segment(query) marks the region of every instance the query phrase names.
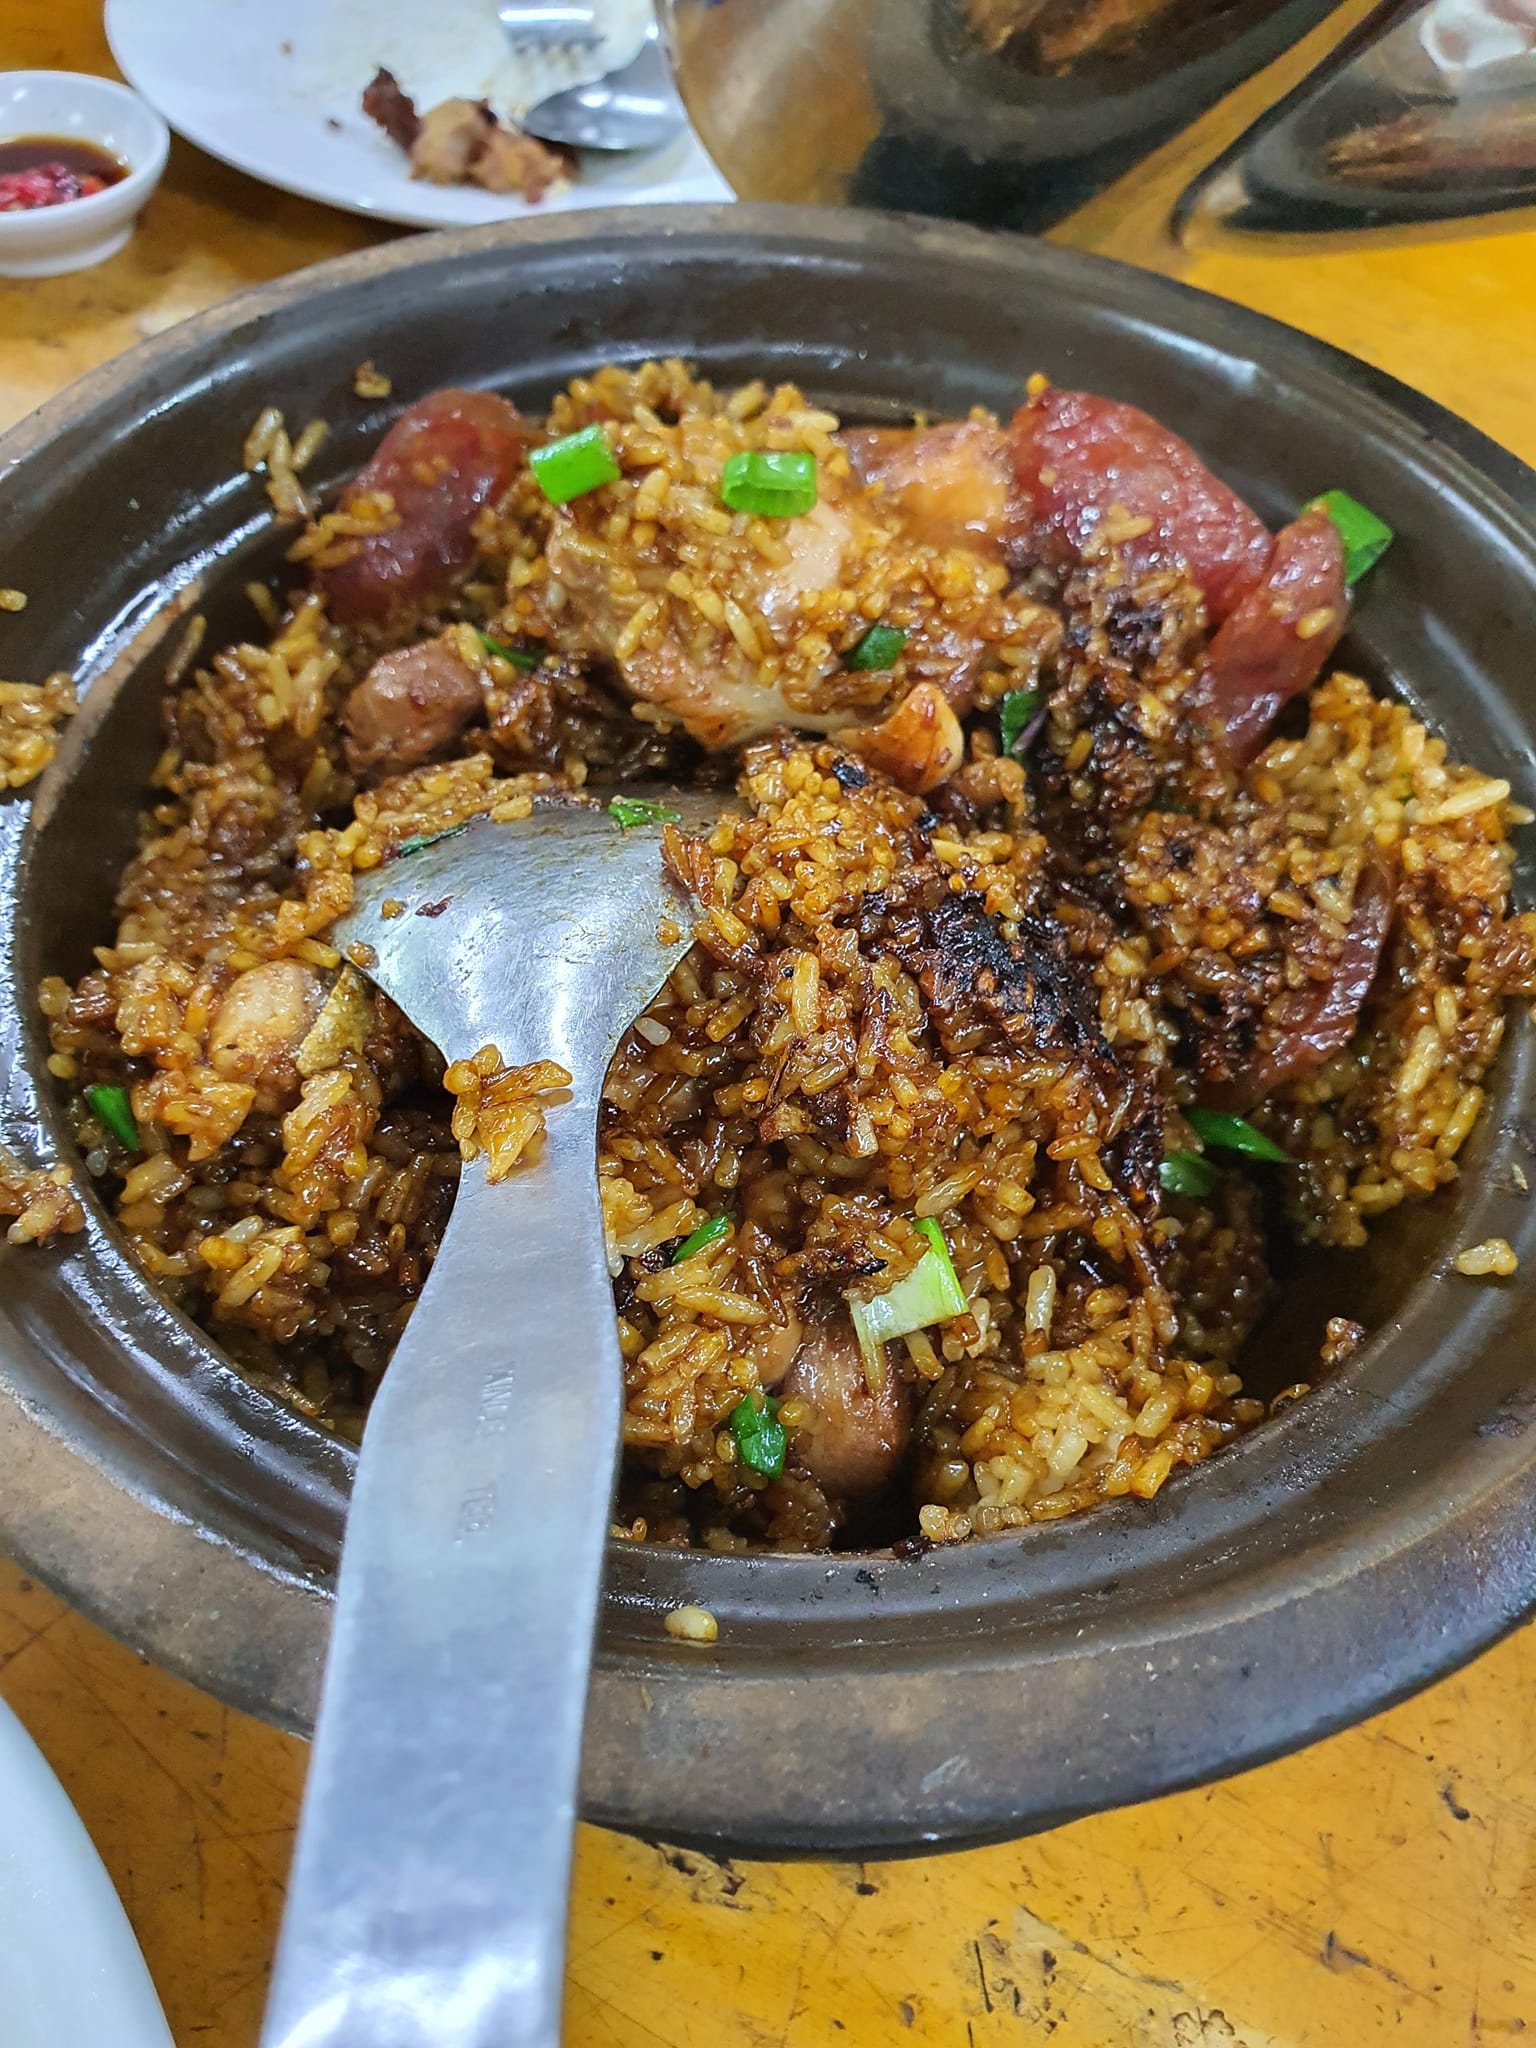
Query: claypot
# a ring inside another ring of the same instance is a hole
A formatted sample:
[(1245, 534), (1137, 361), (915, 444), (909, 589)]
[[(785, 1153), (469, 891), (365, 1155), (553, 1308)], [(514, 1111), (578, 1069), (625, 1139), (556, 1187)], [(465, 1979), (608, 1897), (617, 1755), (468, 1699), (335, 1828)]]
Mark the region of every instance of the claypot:
[[(240, 471), (241, 438), (265, 403), (334, 423), (316, 478), (329, 486), (357, 466), (394, 408), (436, 385), (492, 383), (537, 410), (560, 383), (607, 360), (678, 352), (718, 380), (790, 377), (852, 419), (1011, 406), (1030, 370), (1136, 401), (1184, 434), (1273, 524), (1320, 489), (1339, 484), (1391, 518), (1400, 540), (1367, 585), (1344, 657), (1405, 695), (1467, 757), (1536, 801), (1536, 673), (1531, 656), (1536, 477), (1472, 430), (1362, 364), (1222, 301), (1083, 255), (936, 223), (746, 206), (578, 216), (397, 242), (237, 298), (104, 367), (23, 423), (0, 446), (0, 579), (32, 599), (4, 628), (7, 674), (73, 668), (90, 693), (43, 782), (0, 806), (0, 1142), (32, 1162), (69, 1155), (32, 990), (42, 973), (79, 974), (110, 925), (110, 897), (159, 744), (156, 700), (181, 616), (205, 609), (211, 646), (250, 629), (241, 584), (281, 555), (263, 490)], [(1285, 1384), (1328, 1313), (1360, 1314), (1375, 1334), (1320, 1391), (1145, 1502), (930, 1554), (726, 1557), (623, 1546), (613, 1551), (586, 1741), (584, 1809), (596, 1821), (737, 1850), (879, 1853), (1004, 1836), (1239, 1768), (1370, 1712), (1480, 1650), (1536, 1598), (1536, 1385), (1529, 1360), (1536, 1212), (1510, 1176), (1536, 1130), (1530, 1035), (1519, 1007), (1458, 1183), (1379, 1228), (1370, 1252), (1300, 1262), (1243, 1368), (1260, 1393)], [(199, 1330), (157, 1298), (94, 1203), (84, 1236), (0, 1252), (0, 1541), (86, 1612), (146, 1654), (231, 1702), (299, 1731), (313, 1714), (353, 1452), (241, 1380)], [(1450, 1271), (1456, 1249), (1497, 1234), (1524, 1257), (1513, 1282), (1476, 1284)], [(661, 1616), (688, 1601), (718, 1616), (711, 1651), (668, 1639)], [(352, 368), (370, 357), (395, 380), (386, 406), (353, 397)]]

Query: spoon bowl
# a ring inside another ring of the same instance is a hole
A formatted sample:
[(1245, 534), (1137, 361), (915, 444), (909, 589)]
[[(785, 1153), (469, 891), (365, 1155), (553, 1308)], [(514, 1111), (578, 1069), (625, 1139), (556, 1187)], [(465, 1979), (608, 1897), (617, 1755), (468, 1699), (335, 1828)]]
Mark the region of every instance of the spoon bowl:
[(614, 153), (645, 150), (662, 146), (683, 130), (688, 118), (674, 85), (657, 23), (651, 22), (637, 54), (628, 64), (586, 84), (563, 90), (534, 105), (522, 117), (523, 128), (548, 143)]

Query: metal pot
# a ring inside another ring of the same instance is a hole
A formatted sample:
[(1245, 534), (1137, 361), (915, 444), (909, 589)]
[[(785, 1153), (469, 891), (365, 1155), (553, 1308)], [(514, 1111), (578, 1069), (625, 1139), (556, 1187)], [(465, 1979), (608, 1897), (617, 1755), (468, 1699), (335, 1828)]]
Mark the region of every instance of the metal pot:
[(679, 88), (701, 140), (736, 192), (745, 198), (889, 206), (1016, 228), (1042, 229), (1122, 174), (1313, 30), (1333, 11), (1337, 0), (658, 0)]
[[(1508, 774), (1520, 799), (1536, 798), (1529, 594), (1536, 567), (1536, 477), (1470, 429), (1361, 364), (1225, 303), (1089, 257), (940, 224), (741, 206), (567, 218), (403, 242), (301, 274), (188, 322), (82, 381), (0, 443), (0, 579), (32, 597), (5, 633), (12, 674), (72, 667), (91, 693), (33, 799), (0, 806), (0, 1142), (32, 1162), (69, 1155), (31, 991), (43, 972), (79, 973), (101, 935), (159, 738), (156, 710), (166, 654), (187, 611), (206, 610), (211, 645), (249, 630), (240, 586), (284, 545), (238, 449), (264, 404), (333, 422), (321, 484), (355, 468), (393, 407), (438, 384), (491, 382), (537, 408), (559, 383), (606, 360), (677, 351), (718, 379), (790, 376), (852, 418), (1010, 406), (1031, 369), (1140, 402), (1185, 435), (1273, 522), (1318, 489), (1341, 484), (1391, 517), (1401, 536), (1361, 603), (1347, 657), (1423, 709), (1463, 756)], [(1527, 1363), (1536, 1212), (1511, 1175), (1536, 1131), (1530, 1036), (1523, 1015), (1513, 1026), (1460, 1182), (1434, 1201), (1388, 1219), (1369, 1252), (1298, 1267), (1279, 1324), (1255, 1340), (1246, 1369), (1261, 1391), (1296, 1375), (1286, 1346), (1331, 1312), (1359, 1313), (1376, 1334), (1321, 1390), (1156, 1498), (926, 1556), (733, 1557), (615, 1548), (587, 1733), (585, 1811), (607, 1824), (733, 1849), (879, 1853), (1004, 1836), (1243, 1766), (1374, 1710), (1487, 1645), (1536, 1599), (1536, 1382)], [(115, 1634), (227, 1700), (298, 1730), (312, 1714), (352, 1454), (240, 1379), (199, 1331), (157, 1299), (95, 1206), (84, 1237), (0, 1252), (0, 1541)], [(1458, 1247), (1497, 1233), (1525, 1259), (1511, 1284), (1473, 1283), (1449, 1271)], [(672, 1642), (661, 1616), (688, 1601), (719, 1617), (714, 1650)], [(370, 356), (395, 379), (389, 408), (354, 399), (351, 370)]]

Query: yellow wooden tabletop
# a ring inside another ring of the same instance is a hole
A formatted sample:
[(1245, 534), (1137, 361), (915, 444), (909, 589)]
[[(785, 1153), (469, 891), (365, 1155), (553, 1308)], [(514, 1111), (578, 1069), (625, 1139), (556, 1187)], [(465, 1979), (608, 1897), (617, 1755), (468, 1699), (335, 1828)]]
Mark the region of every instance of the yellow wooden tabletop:
[[(1474, 2048), (1536, 2033), (1536, 1638), (1526, 1631), (1415, 1700), (1309, 1751), (1220, 1785), (1079, 1823), (1018, 1845), (940, 1859), (863, 1866), (724, 1864), (585, 1828), (580, 1838), (570, 1946), (569, 2048), (910, 2048), (911, 2043), (980, 2048), (1301, 2048)], [(0, 1688), (54, 1764), (105, 1858), (160, 1986), (178, 2048), (253, 2048), (304, 1767), (302, 1747), (156, 1673), (0, 1561)], [(1067, 225), (1059, 237), (1162, 269), (1307, 328), (1405, 378), (1536, 462), (1536, 227), (1517, 218), (1428, 238), (1227, 245), (1184, 256), (1167, 242), (1163, 225), (1172, 195), (1313, 52), (1304, 48)], [(381, 230), (265, 189), (178, 144), (163, 188), (130, 246), (104, 267), (68, 279), (0, 288), (0, 426), (91, 365), (237, 288), (376, 240)], [(0, 64), (112, 72), (95, 0), (0, 0)]]

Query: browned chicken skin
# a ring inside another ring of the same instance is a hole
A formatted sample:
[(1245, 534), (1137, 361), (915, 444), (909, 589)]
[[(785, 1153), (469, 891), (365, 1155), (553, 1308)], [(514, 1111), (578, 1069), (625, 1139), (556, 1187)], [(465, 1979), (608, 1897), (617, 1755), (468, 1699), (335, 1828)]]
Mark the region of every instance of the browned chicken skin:
[(403, 90), (394, 74), (381, 67), (362, 93), (361, 110), (377, 124), (397, 147), (408, 153), (416, 141), (421, 125), (413, 100)]
[(1007, 435), (995, 422), (964, 421), (913, 429), (885, 428), (850, 430), (840, 436), (856, 478), (877, 490), (881, 504), (893, 511), (914, 541), (940, 548), (966, 548), (989, 555), (1002, 552), (1011, 531), (1014, 484)]

